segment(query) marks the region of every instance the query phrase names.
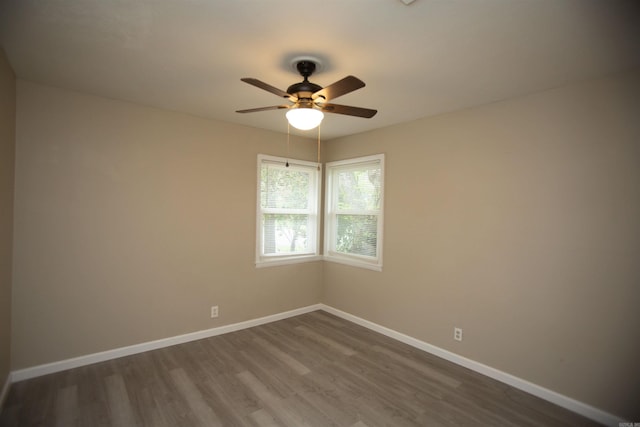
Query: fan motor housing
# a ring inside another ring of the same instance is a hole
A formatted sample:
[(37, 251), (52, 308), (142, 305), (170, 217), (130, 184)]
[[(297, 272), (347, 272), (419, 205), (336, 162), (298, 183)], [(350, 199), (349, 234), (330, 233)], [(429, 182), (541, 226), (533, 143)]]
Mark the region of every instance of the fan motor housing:
[(287, 93), (293, 95), (298, 94), (299, 99), (306, 96), (302, 96), (301, 92), (308, 92), (310, 98), (310, 95), (322, 89), (322, 87), (316, 84), (312, 83), (307, 80), (293, 84), (287, 89)]

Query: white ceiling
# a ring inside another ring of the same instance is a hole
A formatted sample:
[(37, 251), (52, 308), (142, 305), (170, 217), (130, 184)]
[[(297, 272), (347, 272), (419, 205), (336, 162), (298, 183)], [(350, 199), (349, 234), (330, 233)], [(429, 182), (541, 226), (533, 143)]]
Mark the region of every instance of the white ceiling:
[[(254, 77), (284, 90), (302, 78), (290, 67), (290, 59), (303, 54), (321, 58), (323, 70), (309, 79), (323, 87), (351, 73), (366, 82), (366, 87), (337, 99), (335, 103), (379, 109), (372, 120), (327, 113), (321, 129), (324, 140), (424, 117), (514, 97), (640, 66), (640, 1), (599, 0), (417, 0), (408, 6), (399, 0), (3, 0), (0, 4), (0, 38), (18, 78), (98, 95), (286, 133), (284, 110), (239, 115), (235, 110), (281, 104), (281, 98), (240, 81), (240, 77)], [(315, 130), (300, 134), (315, 138)]]

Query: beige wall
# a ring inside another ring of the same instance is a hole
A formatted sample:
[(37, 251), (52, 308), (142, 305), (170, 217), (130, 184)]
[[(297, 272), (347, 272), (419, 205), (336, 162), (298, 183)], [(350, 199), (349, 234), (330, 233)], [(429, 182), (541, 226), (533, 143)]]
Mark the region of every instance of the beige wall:
[(0, 391), (7, 380), (10, 368), (11, 328), (11, 291), (12, 257), (13, 211), (15, 147), (16, 84), (15, 76), (6, 58), (4, 50), (0, 46)]
[[(15, 199), (12, 369), (18, 369), (280, 312), (320, 301), (629, 419), (640, 419), (635, 403), (640, 395), (638, 312), (640, 305), (640, 73), (631, 73), (326, 142), (325, 161), (384, 152), (387, 170), (384, 269), (381, 273), (330, 263), (254, 269), (256, 154), (285, 155), (284, 135), (73, 93), (22, 81), (18, 83), (17, 149)], [(296, 140), (291, 157), (314, 160), (315, 147), (312, 141)], [(221, 316), (217, 321), (207, 317), (210, 304), (220, 304)], [(464, 342), (458, 343), (452, 339), (454, 325), (464, 328)]]
[[(328, 142), (325, 154), (332, 160), (386, 152), (384, 271), (380, 273), (326, 262), (323, 302), (618, 415), (640, 420), (639, 318), (640, 306), (640, 73), (636, 72), (395, 126)], [(464, 342), (453, 341), (453, 326), (464, 328)]]
[[(12, 368), (17, 369), (241, 321), (319, 303), (323, 268), (320, 262), (258, 269), (254, 268), (257, 154), (286, 155), (285, 135), (74, 93), (22, 81), (18, 82)], [(317, 149), (312, 141), (294, 140), (291, 156), (313, 160)], [(210, 320), (208, 308), (216, 303), (220, 308), (220, 318)]]

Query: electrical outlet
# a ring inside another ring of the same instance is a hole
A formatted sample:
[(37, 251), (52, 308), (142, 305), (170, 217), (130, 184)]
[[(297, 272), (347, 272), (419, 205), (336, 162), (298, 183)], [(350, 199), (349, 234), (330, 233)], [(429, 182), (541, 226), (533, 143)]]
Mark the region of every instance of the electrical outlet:
[(462, 329), (460, 328), (454, 328), (454, 340), (458, 341), (462, 341)]
[(211, 307), (211, 318), (217, 318), (219, 314), (219, 310), (217, 305)]

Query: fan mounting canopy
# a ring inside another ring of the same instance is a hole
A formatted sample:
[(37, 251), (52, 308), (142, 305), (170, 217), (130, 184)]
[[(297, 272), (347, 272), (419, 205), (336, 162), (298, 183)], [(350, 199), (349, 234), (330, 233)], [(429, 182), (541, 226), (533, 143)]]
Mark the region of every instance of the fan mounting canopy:
[(322, 87), (316, 84), (312, 83), (308, 81), (308, 77), (312, 75), (316, 68), (315, 63), (310, 61), (301, 61), (297, 63), (297, 69), (304, 79), (302, 82), (293, 84), (287, 89), (287, 93), (293, 95), (297, 94), (301, 92), (308, 92), (313, 93), (318, 91), (322, 89)]

